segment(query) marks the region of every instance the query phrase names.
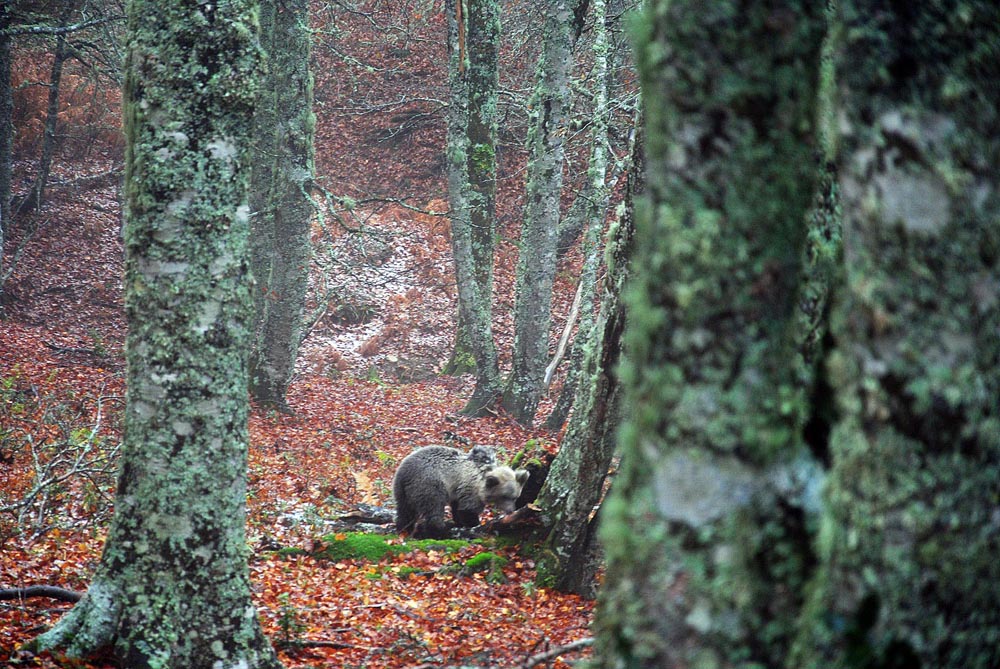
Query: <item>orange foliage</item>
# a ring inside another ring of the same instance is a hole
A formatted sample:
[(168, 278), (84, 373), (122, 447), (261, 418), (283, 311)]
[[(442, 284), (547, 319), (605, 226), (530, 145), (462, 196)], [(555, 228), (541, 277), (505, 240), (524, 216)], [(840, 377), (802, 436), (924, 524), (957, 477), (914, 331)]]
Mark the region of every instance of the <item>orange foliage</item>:
[[(110, 82), (98, 80), (77, 61), (71, 58), (65, 61), (60, 84), (60, 104), (58, 118), (62, 130), (60, 137), (63, 158), (79, 158), (95, 146), (119, 155), (124, 148), (120, 114), (120, 90)], [(12, 115), (13, 125), (16, 129), (13, 150), (18, 154), (31, 154), (40, 145), (47, 113), (49, 90), (47, 86), (51, 73), (52, 53), (16, 52), (14, 56), (18, 66), (11, 71), (14, 107)]]
[[(281, 639), (294, 619), (297, 640), (325, 642), (322, 646), (280, 652), (287, 667), (367, 666), (393, 668), (425, 663), (455, 664), (485, 659), (499, 666), (513, 665), (549, 645), (559, 645), (587, 636), (592, 603), (530, 586), (534, 575), (534, 562), (511, 548), (494, 550), (507, 560), (504, 584), (489, 583), (483, 573), (462, 574), (453, 569), (483, 549), (472, 545), (455, 554), (435, 551), (405, 553), (373, 564), (359, 561), (329, 562), (303, 555), (283, 557), (273, 551), (276, 546), (291, 546), (309, 550), (322, 546), (323, 518), (337, 515), (338, 510), (362, 501), (385, 505), (391, 498), (389, 483), (397, 463), (416, 446), (440, 442), (444, 431), (457, 431), (476, 442), (516, 448), (534, 434), (503, 418), (467, 419), (456, 414), (470, 388), (465, 381), (446, 379), (397, 387), (313, 376), (298, 380), (288, 394), (295, 416), (252, 414), (250, 425), (248, 536), (255, 601), (263, 624), (271, 639)], [(57, 335), (42, 328), (11, 324), (0, 337), (0, 379), (16, 379), (16, 386), (63, 403), (90, 397), (95, 386), (122, 393), (120, 373), (75, 362), (44, 343)], [(105, 530), (80, 524), (85, 514), (59, 520), (61, 525), (32, 542), (25, 536), (10, 536), (0, 557), (0, 586), (51, 584), (82, 591), (99, 557)], [(38, 598), (0, 608), (0, 662), (9, 658), (17, 646), (51, 624), (70, 606)], [(0, 484), (7, 493), (24, 479), (26, 463), (20, 458), (4, 469)], [(52, 656), (16, 656), (32, 665), (50, 669), (60, 665)], [(105, 436), (121, 438), (111, 420)], [(75, 666), (96, 668), (108, 665), (96, 661)]]

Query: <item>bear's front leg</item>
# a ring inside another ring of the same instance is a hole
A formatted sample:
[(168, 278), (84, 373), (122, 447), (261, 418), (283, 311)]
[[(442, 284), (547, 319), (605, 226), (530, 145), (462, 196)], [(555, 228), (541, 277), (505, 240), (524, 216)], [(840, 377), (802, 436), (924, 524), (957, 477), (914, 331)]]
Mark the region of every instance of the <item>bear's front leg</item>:
[(457, 503), (451, 503), (451, 508), (453, 520), (457, 526), (471, 528), (479, 525), (479, 517), (482, 509), (478, 510), (461, 509)]

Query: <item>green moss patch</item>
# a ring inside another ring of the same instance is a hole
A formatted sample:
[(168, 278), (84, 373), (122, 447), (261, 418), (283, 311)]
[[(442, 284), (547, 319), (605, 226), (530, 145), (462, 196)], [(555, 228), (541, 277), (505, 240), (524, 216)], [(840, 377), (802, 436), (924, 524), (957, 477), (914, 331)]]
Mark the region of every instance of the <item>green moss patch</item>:
[(502, 583), (506, 582), (506, 576), (504, 575), (503, 568), (507, 564), (508, 559), (491, 552), (483, 552), (469, 559), (465, 564), (462, 573), (467, 574), (478, 572), (485, 572), (486, 581), (492, 583)]
[(407, 553), (415, 550), (428, 551), (434, 550), (449, 553), (454, 553), (476, 542), (461, 540), (446, 540), (432, 539), (401, 541), (394, 535), (381, 535), (352, 532), (324, 536), (320, 547), (310, 553), (314, 558), (334, 561), (347, 560), (358, 560), (372, 562), (377, 562), (385, 557)]

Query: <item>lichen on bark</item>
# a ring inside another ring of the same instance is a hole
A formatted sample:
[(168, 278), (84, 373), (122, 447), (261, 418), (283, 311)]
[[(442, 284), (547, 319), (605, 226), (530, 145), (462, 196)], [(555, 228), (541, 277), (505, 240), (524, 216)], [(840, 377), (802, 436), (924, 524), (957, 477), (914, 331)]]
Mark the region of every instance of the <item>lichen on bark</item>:
[(819, 545), (821, 563), (794, 660), (799, 667), (900, 666), (947, 668), (995, 666), (1000, 659), (1000, 566), (994, 557), (1000, 550), (996, 489), (1000, 474), (1000, 337), (1000, 234), (996, 214), (1000, 204), (997, 74), (1000, 10), (995, 2), (958, 1), (886, 7), (874, 2), (843, 2), (844, 44), (835, 57), (843, 95), (839, 117), (843, 133), (839, 165), (844, 217), (845, 281), (834, 311), (835, 351), (828, 364), (831, 386), (837, 389), (837, 418), (830, 437), (831, 472)]
[(641, 145), (632, 145), (633, 162), (621, 218), (609, 239), (607, 252), (623, 261), (608, 271), (602, 286), (599, 314), (595, 317), (593, 307), (599, 263), (603, 256), (601, 242), (609, 199), (606, 177), (608, 159), (607, 142), (607, 55), (606, 8), (604, 0), (594, 0), (592, 6), (595, 25), (593, 79), (595, 83), (591, 154), (588, 175), (590, 182), (590, 199), (585, 207), (587, 227), (583, 245), (585, 257), (580, 279), (581, 314), (574, 347), (581, 360), (578, 383), (573, 402), (573, 416), (539, 496), (539, 505), (547, 511), (552, 524), (543, 542), (543, 551), (537, 562), (537, 584), (594, 597), (597, 564), (596, 535), (592, 510), (600, 502), (614, 450), (614, 437), (618, 422), (618, 385), (615, 373), (621, 352), (621, 337), (625, 316), (620, 300), (620, 290), (625, 278), (626, 260), (631, 254), (633, 201), (641, 187)]
[(822, 8), (810, 3), (673, 2), (651, 2), (635, 25), (647, 129), (647, 197), (637, 205), (636, 256), (627, 298), (626, 358), (619, 375), (625, 388), (620, 473), (603, 508), (602, 537), (609, 563), (596, 618), (599, 666), (669, 667), (779, 666), (791, 642), (813, 558), (811, 536), (823, 472), (800, 436), (808, 411), (794, 354), (801, 342), (797, 290), (818, 169), (812, 147), (819, 50), (824, 27)]
[[(476, 383), (473, 394), (462, 411), (473, 416), (494, 404), (502, 389), (492, 326), (493, 240), (495, 229), (495, 151), (497, 127), (496, 103), (498, 80), (497, 64), (500, 32), (500, 8), (497, 0), (470, 0), (467, 12), (458, 11), (456, 0), (446, 3), (449, 26), (449, 89), (447, 163), (452, 245), (459, 307), (456, 347), (448, 367), (456, 372), (465, 366), (476, 370)], [(459, 32), (467, 30), (466, 53), (458, 48)], [(471, 355), (475, 364), (461, 363)]]
[(179, 4), (134, 0), (129, 4), (125, 98), (126, 162), (125, 293), (129, 334), (126, 346), (128, 388), (123, 445), (114, 515), (104, 551), (85, 597), (50, 630), (29, 644), (34, 650), (58, 648), (77, 658), (110, 647), (118, 662), (131, 668), (207, 669), (221, 667), (281, 667), (262, 632), (251, 602), (244, 531), (248, 413), (246, 352), (250, 339), (250, 299), (248, 275), (249, 209), (246, 202), (252, 115), (259, 62), (254, 1), (238, 0), (224, 4)]
[(530, 105), (530, 123), (527, 142), (529, 151), (524, 218), (520, 238), (514, 309), (515, 329), (511, 372), (503, 394), (503, 406), (523, 425), (533, 421), (542, 392), (548, 353), (552, 291), (556, 270), (556, 249), (562, 187), (565, 125), (569, 102), (569, 83), (573, 59), (572, 50), (578, 33), (574, 29), (573, 18), (579, 8), (587, 8), (584, 0), (547, 0), (544, 7), (543, 44), (536, 71), (536, 82)]
[(302, 336), (302, 322), (308, 278), (310, 254), (309, 234), (313, 208), (310, 198), (314, 169), (313, 143), (315, 119), (312, 109), (312, 78), (309, 68), (311, 45), (308, 5), (304, 0), (281, 2), (265, 0), (261, 5), (261, 38), (267, 53), (265, 72), (255, 111), (255, 158), (252, 180), (252, 219), (251, 256), (256, 285), (254, 293), (255, 333), (250, 362), (250, 389), (255, 400), (266, 406), (290, 412), (286, 398)]

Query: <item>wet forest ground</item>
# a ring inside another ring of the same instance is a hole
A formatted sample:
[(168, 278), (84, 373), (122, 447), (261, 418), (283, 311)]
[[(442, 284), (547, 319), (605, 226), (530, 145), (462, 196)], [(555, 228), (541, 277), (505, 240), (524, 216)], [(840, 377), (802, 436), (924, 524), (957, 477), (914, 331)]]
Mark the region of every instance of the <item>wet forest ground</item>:
[[(359, 504), (389, 505), (394, 466), (415, 447), (443, 442), (446, 432), (496, 447), (508, 458), (533, 439), (554, 452), (559, 435), (519, 426), (502, 413), (475, 419), (458, 415), (472, 389), (472, 376), (442, 376), (453, 343), (455, 299), (448, 235), (443, 172), (443, 113), (388, 136), (407, 107), (354, 115), (334, 98), (349, 73), (317, 47), (317, 182), (339, 198), (313, 226), (315, 259), (308, 314), (316, 319), (303, 345), (288, 399), (293, 416), (253, 409), (251, 419), (247, 532), (253, 593), (265, 630), (280, 647), (280, 658), (290, 667), (519, 666), (532, 656), (588, 636), (592, 602), (535, 587), (533, 557), (516, 546), (426, 546), (413, 550), (393, 533), (386, 536), (394, 552), (384, 557), (334, 559), (332, 549), (352, 539), (331, 522)], [(17, 264), (4, 289), (0, 327), (0, 589), (45, 584), (83, 592), (99, 556), (113, 505), (115, 455), (120, 444), (125, 391), (120, 186), (122, 157), (114, 92), (107, 92), (103, 116), (75, 118), (70, 107), (60, 116), (67, 128), (91, 129), (82, 139), (68, 132), (55, 160), (47, 200), (38, 211), (22, 216), (6, 241), (4, 267)], [(506, 364), (512, 340), (513, 289), (523, 156), (516, 148), (502, 157), (506, 179), (499, 184), (500, 231), (496, 265), (495, 322), (498, 347)], [(55, 656), (27, 657), (15, 648), (51, 625), (71, 605), (44, 598), (0, 602), (0, 661), (27, 666), (71, 666)], [(23, 193), (34, 178), (39, 120), (45, 105), (27, 88), (20, 109), (14, 192)], [(414, 51), (401, 67), (386, 68), (419, 89), (443, 83), (440, 53)], [(579, 258), (571, 252), (560, 267), (554, 304), (554, 339), (568, 314)], [(44, 79), (48, 66), (45, 53), (21, 54), (19, 77)], [(538, 414), (543, 419), (558, 391), (558, 381)], [(479, 570), (476, 556), (489, 552), (498, 557)], [(580, 653), (569, 653), (547, 665), (561, 667)], [(383, 86), (400, 86), (386, 75)]]

